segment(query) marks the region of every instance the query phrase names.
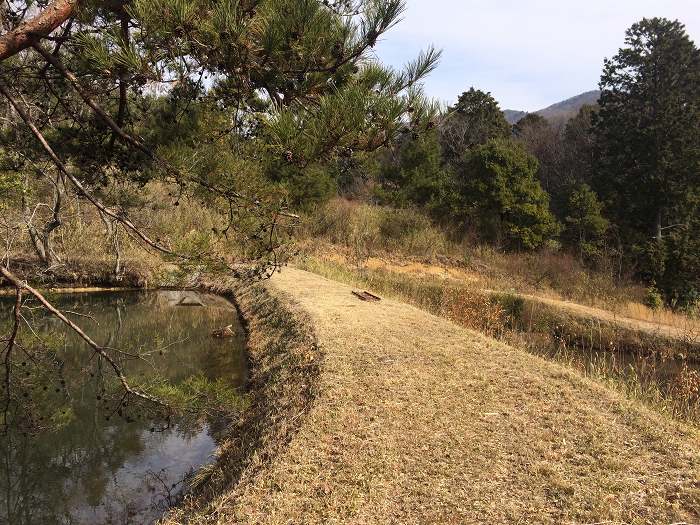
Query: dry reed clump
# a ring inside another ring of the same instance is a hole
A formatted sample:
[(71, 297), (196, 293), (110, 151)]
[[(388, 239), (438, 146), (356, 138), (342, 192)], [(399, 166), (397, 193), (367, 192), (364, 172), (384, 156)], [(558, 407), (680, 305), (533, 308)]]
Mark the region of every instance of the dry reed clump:
[(603, 266), (595, 270), (583, 266), (580, 261), (570, 254), (552, 249), (544, 249), (535, 253), (507, 253), (488, 246), (476, 246), (470, 252), (469, 262), (472, 269), (483, 274), (487, 281), (487, 287), (502, 290), (517, 290), (521, 292), (532, 292), (558, 299), (573, 300), (583, 304), (610, 309), (617, 308), (631, 299), (641, 302), (645, 294), (645, 288), (632, 282), (627, 276), (617, 275), (611, 268)]
[(463, 326), (480, 332), (491, 337), (502, 337), (508, 322), (507, 312), (503, 305), (485, 293), (467, 289), (452, 288), (446, 288), (440, 310), (444, 316)]
[(250, 401), (249, 406), (229, 430), (216, 463), (196, 474), (196, 488), (179, 507), (175, 509), (164, 519), (164, 523), (215, 523), (222, 508), (230, 508), (245, 490), (247, 485), (284, 449), (302, 423), (317, 394), (317, 379), (322, 358), (310, 321), (304, 313), (292, 306), (289, 300), (272, 295), (262, 284), (244, 284), (231, 280), (201, 281), (196, 284), (201, 289), (228, 297), (237, 305), (248, 333), (249, 380), (246, 394)]
[(683, 314), (675, 312), (667, 308), (661, 308), (653, 309), (643, 304), (637, 302), (629, 301), (620, 305), (615, 311), (620, 315), (634, 319), (671, 326), (686, 331), (691, 335), (695, 334), (700, 336), (700, 319)]
[(674, 377), (670, 387), (671, 395), (675, 398), (685, 400), (688, 411), (694, 411), (700, 415), (700, 370), (689, 368), (687, 363), (684, 363), (679, 373)]
[(362, 267), (370, 257), (388, 254), (397, 254), (418, 257), (424, 259), (434, 259), (451, 251), (458, 254), (445, 234), (435, 227), (425, 215), (415, 210), (400, 210), (350, 201), (343, 199), (333, 199), (319, 209), (305, 220), (304, 227), (299, 233), (299, 238), (321, 240), (343, 248), (354, 265)]

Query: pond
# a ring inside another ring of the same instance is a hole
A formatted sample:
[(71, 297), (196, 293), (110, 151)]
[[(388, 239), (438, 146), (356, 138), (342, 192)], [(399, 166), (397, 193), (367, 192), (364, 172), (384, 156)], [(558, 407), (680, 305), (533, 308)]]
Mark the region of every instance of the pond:
[[(28, 369), (31, 364), (15, 358), (13, 373), (26, 373), (29, 382), (23, 396), (37, 405), (33, 412), (17, 408), (20, 417), (32, 423), (30, 432), (20, 419), (0, 438), (0, 522), (14, 525), (45, 524), (152, 523), (186, 490), (188, 476), (212, 460), (217, 447), (217, 428), (226, 423), (212, 414), (200, 417), (165, 415), (162, 410), (146, 410), (134, 403), (127, 406), (107, 385), (114, 380), (112, 371), (92, 355), (88, 347), (53, 318), (48, 317), (32, 302), (24, 309), (29, 342), (33, 338), (50, 341), (54, 369), (48, 376)], [(191, 379), (223, 382), (236, 392), (243, 388), (246, 374), (243, 331), (233, 306), (219, 296), (177, 291), (54, 294), (51, 301), (74, 318), (98, 343), (115, 350), (130, 381), (146, 382), (154, 376), (167, 385), (179, 385)], [(0, 298), (0, 316), (7, 320), (13, 300)], [(214, 338), (212, 332), (231, 325), (234, 337)], [(32, 383), (31, 373), (38, 376)]]

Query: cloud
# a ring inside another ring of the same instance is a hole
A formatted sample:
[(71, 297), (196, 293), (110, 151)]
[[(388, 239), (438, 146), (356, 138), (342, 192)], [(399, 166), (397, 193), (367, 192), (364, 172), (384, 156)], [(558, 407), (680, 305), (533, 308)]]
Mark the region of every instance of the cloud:
[(573, 2), (565, 0), (407, 0), (408, 8), (402, 22), (386, 36), (377, 49), (378, 56), (385, 62), (399, 66), (412, 58), (431, 43), (445, 52), (441, 65), (425, 84), (428, 94), (444, 101), (453, 101), (458, 94), (472, 86), (492, 92), (504, 108), (536, 110), (579, 93), (596, 88), (604, 58), (614, 55), (623, 43), (625, 29), (643, 17), (662, 16), (683, 21), (692, 37), (700, 41), (700, 1), (694, 0), (592, 0), (586, 2)]

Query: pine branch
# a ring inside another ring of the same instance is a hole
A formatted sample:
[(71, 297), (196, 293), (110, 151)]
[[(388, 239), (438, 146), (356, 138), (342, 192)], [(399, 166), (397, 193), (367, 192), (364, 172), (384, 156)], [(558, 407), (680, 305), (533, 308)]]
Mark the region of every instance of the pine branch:
[(13, 56), (23, 50), (31, 46), (33, 42), (42, 37), (46, 37), (73, 15), (79, 3), (79, 0), (55, 0), (35, 17), (18, 25), (15, 29), (1, 36), (0, 37), (0, 62)]

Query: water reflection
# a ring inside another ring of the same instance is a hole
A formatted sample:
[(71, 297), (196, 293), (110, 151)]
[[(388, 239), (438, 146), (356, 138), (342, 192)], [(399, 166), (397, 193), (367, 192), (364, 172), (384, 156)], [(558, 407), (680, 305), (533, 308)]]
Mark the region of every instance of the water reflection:
[[(45, 317), (40, 310), (30, 311), (30, 321), (39, 335), (57, 339), (60, 378), (48, 385), (36, 385), (36, 391), (62, 396), (61, 408), (45, 418), (56, 424), (54, 430), (33, 435), (14, 428), (0, 438), (0, 522), (15, 525), (63, 523), (148, 523), (154, 521), (183, 490), (186, 475), (209, 461), (216, 445), (210, 428), (212, 421), (193, 419), (166, 422), (143, 410), (121, 408), (104, 395), (104, 377), (82, 342), (69, 333), (54, 319)], [(99, 343), (125, 351), (122, 363), (130, 377), (146, 379), (157, 374), (175, 385), (197, 374), (211, 379), (224, 378), (233, 385), (242, 386), (245, 378), (244, 335), (232, 306), (221, 298), (193, 293), (169, 291), (63, 295), (52, 298), (62, 309), (90, 316), (79, 321)], [(230, 339), (214, 339), (211, 331), (233, 323), (237, 337)], [(8, 301), (0, 301), (0, 316), (6, 318), (9, 306)], [(140, 359), (127, 359), (127, 354), (141, 354)]]

